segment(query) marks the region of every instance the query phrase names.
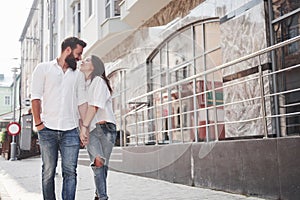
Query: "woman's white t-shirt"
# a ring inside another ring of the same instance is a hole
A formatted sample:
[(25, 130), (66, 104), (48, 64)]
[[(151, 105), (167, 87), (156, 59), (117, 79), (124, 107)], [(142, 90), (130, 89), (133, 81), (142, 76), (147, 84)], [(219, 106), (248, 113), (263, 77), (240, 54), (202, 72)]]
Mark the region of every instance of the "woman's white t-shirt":
[(116, 120), (113, 112), (112, 103), (112, 98), (110, 92), (106, 83), (104, 79), (98, 76), (97, 76), (91, 81), (93, 82), (87, 81), (86, 83), (87, 91), (88, 91), (87, 95), (87, 99), (88, 105), (92, 105), (93, 106), (98, 107), (98, 109), (95, 115), (90, 124), (90, 130), (92, 130), (96, 127), (96, 123), (102, 121), (110, 122), (116, 124)]

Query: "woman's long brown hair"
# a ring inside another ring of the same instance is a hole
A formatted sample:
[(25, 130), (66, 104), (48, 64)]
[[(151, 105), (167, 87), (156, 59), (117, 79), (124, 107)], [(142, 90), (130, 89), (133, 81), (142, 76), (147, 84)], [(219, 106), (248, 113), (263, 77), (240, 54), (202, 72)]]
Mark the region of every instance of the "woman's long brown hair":
[(95, 77), (98, 76), (104, 79), (110, 92), (111, 93), (112, 93), (112, 89), (110, 85), (109, 79), (106, 77), (104, 64), (100, 58), (94, 55), (91, 55), (91, 61), (94, 67), (94, 71), (91, 74), (91, 83)]

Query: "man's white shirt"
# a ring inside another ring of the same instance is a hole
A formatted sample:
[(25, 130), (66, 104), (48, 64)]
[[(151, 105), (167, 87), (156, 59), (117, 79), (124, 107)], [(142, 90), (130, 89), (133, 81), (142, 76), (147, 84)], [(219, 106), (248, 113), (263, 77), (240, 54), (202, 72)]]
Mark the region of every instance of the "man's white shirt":
[(68, 68), (66, 72), (63, 72), (62, 68), (58, 64), (56, 59), (51, 61), (38, 64), (34, 71), (32, 75), (31, 90), (31, 100), (36, 99), (41, 99), (42, 109), (41, 118), (44, 123), (45, 127), (55, 130), (61, 130), (63, 131), (72, 129), (78, 127), (79, 119), (79, 115), (78, 106), (86, 102), (86, 98), (85, 83), (84, 74), (78, 70), (73, 71), (72, 69)]

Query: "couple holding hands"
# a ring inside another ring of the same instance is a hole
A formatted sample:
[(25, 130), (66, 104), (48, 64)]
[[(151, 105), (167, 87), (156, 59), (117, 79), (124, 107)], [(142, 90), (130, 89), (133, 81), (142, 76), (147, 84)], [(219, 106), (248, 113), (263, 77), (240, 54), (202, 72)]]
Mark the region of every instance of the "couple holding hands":
[(99, 57), (92, 55), (82, 61), (78, 71), (76, 63), (82, 59), (83, 49), (87, 46), (84, 41), (76, 37), (69, 37), (64, 40), (61, 45), (61, 55), (52, 61), (39, 63), (32, 74), (31, 91), (32, 112), (36, 128), (37, 127), (42, 160), (42, 186), (43, 198), (46, 200), (55, 200), (55, 175), (58, 158), (60, 152), (62, 175), (63, 177), (62, 194), (62, 200), (74, 200), (76, 195), (77, 175), (77, 164), (80, 145), (84, 145), (88, 151), (94, 176), (95, 190), (95, 199), (99, 199), (104, 200), (108, 199), (106, 182), (108, 169), (109, 160), (116, 138), (116, 122), (112, 107), (112, 89), (105, 74), (104, 64)]

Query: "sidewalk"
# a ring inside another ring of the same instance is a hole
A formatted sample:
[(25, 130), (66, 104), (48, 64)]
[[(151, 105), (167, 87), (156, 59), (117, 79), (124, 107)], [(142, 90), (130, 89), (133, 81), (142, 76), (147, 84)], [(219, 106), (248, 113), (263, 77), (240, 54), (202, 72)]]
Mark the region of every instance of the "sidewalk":
[[(136, 176), (112, 171), (109, 171), (108, 180), (108, 193), (111, 200), (154, 200), (174, 200), (178, 199), (195, 200), (221, 200), (258, 200), (261, 198), (250, 197), (211, 190), (171, 183), (163, 181)], [(8, 161), (0, 156), (0, 200), (42, 200), (41, 189), (41, 161), (40, 157), (30, 158), (14, 161)], [(92, 200), (94, 197), (94, 189), (92, 172), (88, 166), (78, 165), (78, 180), (76, 200)], [(61, 175), (61, 168), (57, 169), (56, 183), (57, 199), (61, 199), (60, 192), (62, 180)]]

